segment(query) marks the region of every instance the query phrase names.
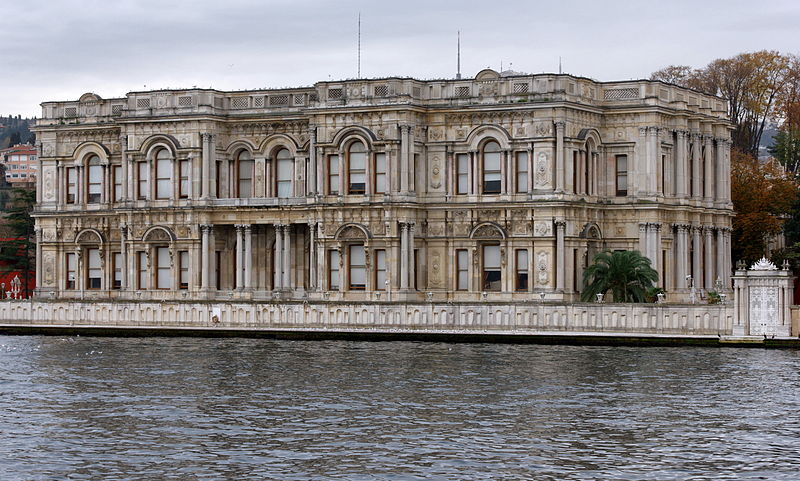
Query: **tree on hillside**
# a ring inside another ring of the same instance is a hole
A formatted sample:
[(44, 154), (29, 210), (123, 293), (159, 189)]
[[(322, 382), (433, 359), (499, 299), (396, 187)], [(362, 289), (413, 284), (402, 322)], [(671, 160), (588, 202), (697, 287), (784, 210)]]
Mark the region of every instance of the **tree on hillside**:
[(732, 256), (735, 261), (742, 260), (750, 264), (765, 255), (766, 237), (780, 233), (783, 227), (784, 219), (789, 216), (793, 209), (798, 195), (798, 186), (791, 177), (774, 164), (761, 164), (755, 157), (733, 150), (731, 157), (731, 195), (736, 215), (733, 221), (732, 248)]
[[(14, 197), (9, 208), (7, 208), (5, 216), (8, 231), (14, 240), (4, 241), (0, 253), (0, 259), (6, 267), (15, 270), (21, 270), (26, 273), (32, 271), (35, 266), (33, 256), (35, 252), (34, 235), (34, 220), (31, 215), (35, 201), (35, 190), (16, 188), (12, 191)], [(21, 277), (25, 297), (29, 297), (30, 289), (27, 275)]]
[(646, 302), (647, 291), (652, 288), (658, 279), (658, 274), (652, 267), (648, 258), (643, 256), (637, 251), (604, 251), (595, 256), (592, 263), (584, 272), (584, 289), (581, 295), (582, 302), (593, 302), (598, 294), (605, 294), (611, 290), (614, 302)]

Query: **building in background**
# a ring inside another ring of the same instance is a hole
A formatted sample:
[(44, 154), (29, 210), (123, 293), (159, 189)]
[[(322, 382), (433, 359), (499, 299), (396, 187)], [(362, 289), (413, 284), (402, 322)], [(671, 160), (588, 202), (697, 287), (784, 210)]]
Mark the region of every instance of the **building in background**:
[(42, 295), (56, 298), (231, 300), (309, 299), (353, 302), (418, 300), (447, 301), (575, 301), (580, 297), (583, 270), (600, 250), (637, 249), (651, 260), (671, 301), (688, 301), (693, 291), (731, 287), (730, 125), (724, 99), (654, 81), (601, 82), (569, 75), (500, 74), (487, 68), (474, 78), (426, 81), (398, 78), (317, 82), (313, 87), (228, 92), (206, 89), (131, 92), (123, 98), (103, 99), (88, 93), (76, 101), (46, 102), (35, 132), (40, 143), (37, 223), (37, 285)]
[(0, 161), (5, 167), (5, 180), (13, 185), (35, 183), (38, 170), (38, 154), (35, 146), (27, 144), (19, 144), (0, 151)]

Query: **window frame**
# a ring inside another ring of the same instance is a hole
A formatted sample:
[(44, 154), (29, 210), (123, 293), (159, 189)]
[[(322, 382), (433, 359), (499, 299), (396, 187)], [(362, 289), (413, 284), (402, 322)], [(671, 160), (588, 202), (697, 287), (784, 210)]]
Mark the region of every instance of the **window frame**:
[[(455, 290), (464, 292), (470, 290), (469, 261), (469, 249), (456, 249), (455, 256), (455, 264), (456, 270), (455, 281)], [(464, 284), (461, 283), (461, 273), (464, 273)]]
[[(291, 152), (288, 148), (283, 147), (276, 151), (275, 158), (275, 196), (278, 198), (291, 198), (293, 195), (294, 158)], [(284, 178), (281, 177), (282, 167), (286, 168), (288, 164), (288, 175)], [(288, 186), (288, 192), (284, 195), (281, 191), (283, 186)], [(286, 157), (281, 157), (282, 152), (286, 152)]]
[[(367, 287), (366, 248), (364, 244), (349, 244), (347, 248), (348, 272), (348, 290), (357, 291), (365, 291)], [(354, 252), (356, 249), (360, 249), (360, 259), (364, 264), (355, 264), (354, 261), (355, 257)], [(363, 284), (355, 284), (354, 281), (356, 271), (361, 273), (360, 279), (363, 279)]]
[[(514, 270), (515, 274), (514, 282), (515, 282), (514, 288), (516, 292), (527, 292), (530, 287), (529, 262), (529, 250), (524, 248), (520, 249), (515, 249), (515, 254), (514, 258), (515, 264)], [(521, 261), (522, 254), (524, 254), (524, 263), (519, 262)], [(521, 276), (524, 275), (524, 286)]]
[[(500, 244), (492, 243), (481, 245), (481, 281), (482, 291), (491, 292), (502, 292), (502, 263), (501, 259), (502, 255), (502, 247)], [(497, 266), (487, 266), (487, 248), (497, 248)], [(497, 279), (489, 279), (486, 273), (497, 273), (498, 277)], [(491, 283), (498, 283), (497, 288), (491, 287)]]
[[(235, 162), (236, 194), (236, 198), (249, 198), (253, 196), (253, 183), (255, 163), (253, 157), (249, 151), (244, 149), (237, 153)], [(244, 176), (243, 173), (248, 173), (250, 176)], [(245, 163), (245, 168), (241, 165)], [(246, 185), (247, 189), (242, 188)], [(247, 190), (247, 192), (242, 191)]]
[[(346, 187), (348, 195), (365, 195), (367, 192), (367, 167), (369, 152), (364, 142), (357, 140), (349, 143), (346, 153), (346, 162), (347, 182)], [(362, 163), (360, 169), (354, 169), (353, 164), (354, 154), (359, 154)], [(353, 183), (353, 177), (358, 175), (362, 179), (362, 183)], [(360, 146), (364, 150), (358, 151), (354, 151), (355, 146)], [(362, 185), (363, 187), (359, 189), (354, 189), (353, 185)]]
[(88, 290), (98, 290), (102, 289), (102, 263), (100, 255), (100, 249), (97, 247), (90, 247), (85, 249), (85, 288)]
[[(495, 140), (490, 140), (484, 144), (481, 150), (481, 164), (482, 176), (481, 193), (485, 195), (499, 195), (503, 193), (502, 177), (503, 173), (503, 151), (499, 143)], [(497, 155), (497, 169), (487, 169), (488, 165), (487, 154)], [(487, 188), (489, 183), (497, 186), (496, 190)], [(488, 150), (490, 146), (496, 146), (498, 150)], [(489, 181), (489, 175), (498, 177)]]
[(374, 252), (375, 259), (374, 282), (373, 290), (380, 291), (386, 291), (387, 270), (386, 261), (386, 249), (375, 249)]
[[(456, 156), (455, 195), (468, 195), (470, 192), (470, 176), (471, 156), (467, 153), (458, 153)], [(463, 190), (461, 182), (462, 177), (464, 181)], [(464, 167), (463, 172), (462, 171), (462, 166)]]
[[(627, 197), (629, 188), (628, 179), (628, 158), (627, 154), (617, 154), (615, 157), (615, 197)], [(625, 189), (620, 189), (620, 179), (625, 178)], [(625, 166), (624, 170), (620, 170), (620, 161), (624, 159)]]

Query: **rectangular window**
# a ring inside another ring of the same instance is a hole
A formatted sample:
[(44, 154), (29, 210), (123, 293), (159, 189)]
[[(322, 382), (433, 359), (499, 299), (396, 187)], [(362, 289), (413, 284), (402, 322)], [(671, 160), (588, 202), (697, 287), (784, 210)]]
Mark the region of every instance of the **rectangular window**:
[(157, 159), (156, 164), (156, 199), (167, 199), (171, 198), (171, 190), (172, 186), (171, 181), (171, 176), (172, 164), (170, 159)]
[(138, 285), (138, 289), (143, 290), (148, 289), (148, 283), (147, 260), (147, 253), (143, 251), (137, 252), (137, 269)]
[(456, 194), (469, 194), (469, 176), (470, 158), (469, 154), (457, 154), (456, 158), (457, 168)]
[(189, 283), (189, 251), (179, 251), (179, 289), (188, 289)]
[(101, 165), (90, 165), (88, 168), (88, 180), (87, 199), (87, 203), (101, 203), (102, 183), (102, 178), (103, 174)]
[(528, 291), (528, 249), (518, 249), (516, 252), (516, 265), (515, 288), (516, 291)]
[(188, 159), (184, 159), (179, 161), (179, 198), (189, 198), (190, 188), (189, 178), (190, 174), (190, 163)]
[(526, 193), (528, 190), (528, 152), (517, 152), (516, 157), (516, 193)]
[(328, 157), (328, 194), (335, 195), (339, 193), (339, 159), (338, 155), (332, 155)]
[(75, 204), (77, 201), (77, 172), (76, 168), (67, 168), (66, 171), (67, 180), (66, 199), (66, 204)]
[(118, 165), (114, 165), (112, 173), (113, 177), (113, 201), (118, 202), (122, 199), (123, 181), (122, 170), (122, 166)]
[(329, 290), (339, 290), (340, 286), (340, 274), (339, 269), (340, 255), (338, 250), (330, 250), (328, 255), (329, 267), (328, 271), (329, 275)]
[(86, 250), (87, 262), (87, 289), (101, 289), (101, 266), (100, 253), (99, 249), (93, 248)]
[(349, 156), (348, 173), (349, 177), (348, 184), (348, 194), (364, 194), (366, 191), (366, 152), (356, 152), (350, 151)]
[(375, 250), (375, 285), (374, 290), (386, 290), (386, 254), (385, 250)]
[(65, 261), (66, 266), (66, 280), (65, 289), (70, 290), (76, 289), (76, 278), (77, 262), (77, 258), (75, 253), (67, 253)]
[(278, 158), (277, 163), (277, 196), (280, 198), (288, 198), (292, 196), (292, 180), (293, 160), (290, 156), (289, 158)]
[(616, 196), (628, 196), (628, 176), (627, 155), (616, 155)]
[(501, 291), (501, 272), (500, 245), (487, 245), (483, 247), (483, 278), (482, 289), (486, 291)]
[(252, 184), (254, 160), (239, 160), (238, 165), (238, 198), (250, 198), (252, 195)]
[(138, 170), (138, 200), (147, 200), (149, 197), (149, 164), (146, 162), (139, 162), (137, 166)]
[(379, 194), (386, 193), (386, 153), (377, 153), (375, 156), (374, 187), (374, 193)]
[(156, 247), (156, 289), (170, 289), (172, 282), (170, 268), (170, 256), (168, 247)]
[(214, 277), (215, 287), (216, 289), (220, 289), (221, 283), (221, 269), (222, 251), (215, 251)]
[(352, 290), (364, 290), (366, 287), (366, 268), (365, 249), (363, 245), (351, 245), (349, 248), (349, 288)]
[(501, 152), (488, 152), (486, 151), (482, 154), (484, 155), (483, 174), (483, 194), (497, 194), (501, 193)]
[(456, 251), (456, 290), (465, 291), (469, 290), (469, 263), (468, 250), (464, 249), (460, 249)]
[(112, 288), (115, 289), (120, 289), (122, 284), (123, 267), (122, 262), (122, 255), (119, 251), (112, 254), (113, 271)]

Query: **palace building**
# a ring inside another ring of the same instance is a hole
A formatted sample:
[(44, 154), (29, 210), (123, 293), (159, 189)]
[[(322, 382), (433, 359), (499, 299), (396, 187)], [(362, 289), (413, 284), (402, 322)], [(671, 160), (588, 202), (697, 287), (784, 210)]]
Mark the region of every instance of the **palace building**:
[(89, 92), (76, 101), (46, 102), (35, 130), (39, 144), (37, 188), (37, 294), (42, 298), (81, 299), (268, 301), (283, 299), (357, 302), (578, 300), (585, 268), (600, 250), (639, 250), (652, 261), (671, 302), (687, 301), (692, 290), (729, 289), (731, 272), (730, 127), (724, 99), (656, 81), (600, 82), (571, 75), (500, 73), (486, 68), (471, 79), (422, 80), (398, 78), (317, 82), (313, 87), (226, 92), (209, 89), (164, 90), (128, 93), (124, 98), (103, 99)]

